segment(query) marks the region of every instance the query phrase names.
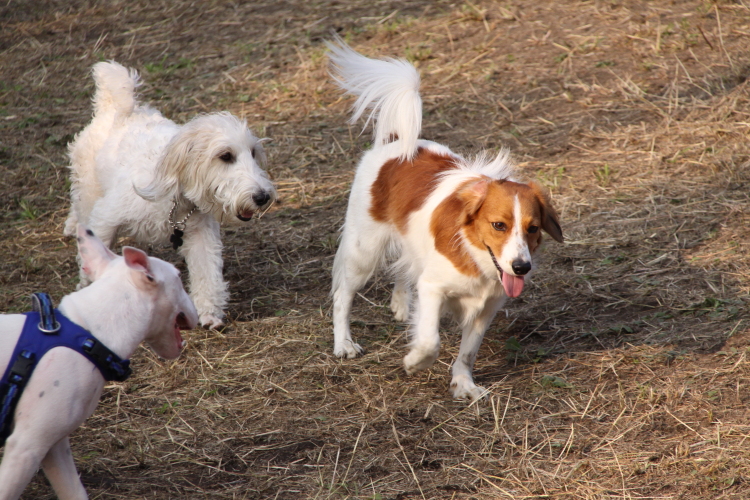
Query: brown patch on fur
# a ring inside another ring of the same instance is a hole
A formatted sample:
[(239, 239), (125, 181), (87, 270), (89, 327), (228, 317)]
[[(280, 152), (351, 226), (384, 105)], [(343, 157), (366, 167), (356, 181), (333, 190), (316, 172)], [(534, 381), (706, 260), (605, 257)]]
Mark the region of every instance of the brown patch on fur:
[[(511, 181), (495, 180), (488, 185), (486, 194), (482, 204), (472, 213), (468, 214), (464, 227), (464, 233), (468, 242), (477, 248), (486, 251), (488, 245), (494, 252), (498, 257), (502, 254), (502, 249), (511, 235), (515, 224), (514, 209), (514, 202), (515, 196), (525, 189), (528, 191), (528, 186)], [(506, 231), (495, 230), (491, 224), (497, 222), (505, 223)], [(518, 197), (523, 199), (522, 195)]]
[(466, 250), (462, 241), (461, 230), (467, 218), (467, 200), (461, 198), (461, 194), (464, 189), (472, 190), (470, 186), (477, 183), (470, 181), (460, 186), (458, 190), (447, 197), (438, 205), (432, 215), (430, 223), (430, 230), (435, 242), (435, 246), (439, 253), (446, 257), (460, 273), (470, 276), (480, 276), (480, 271), (473, 259)]
[(390, 160), (382, 166), (375, 181), (371, 187), (372, 204), (369, 211), (375, 221), (393, 223), (401, 233), (405, 233), (409, 215), (422, 207), (426, 199), (433, 191), (437, 185), (438, 178), (441, 173), (456, 168), (455, 158), (435, 153), (421, 147), (413, 161)]

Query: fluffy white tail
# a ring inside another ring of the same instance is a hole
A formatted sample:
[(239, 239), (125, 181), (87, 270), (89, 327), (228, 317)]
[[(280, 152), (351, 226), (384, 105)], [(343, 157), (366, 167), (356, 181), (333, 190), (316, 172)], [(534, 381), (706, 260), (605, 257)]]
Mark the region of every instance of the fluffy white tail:
[(111, 62), (101, 62), (94, 65), (93, 70), (93, 75), (96, 85), (96, 92), (93, 100), (94, 104), (95, 114), (114, 112), (123, 116), (129, 116), (133, 111), (136, 105), (135, 90), (140, 84), (138, 73), (134, 70), (130, 70), (112, 60)]
[(421, 129), (422, 115), (422, 104), (419, 92), (420, 78), (416, 68), (407, 61), (394, 59), (378, 60), (368, 58), (354, 51), (337, 36), (334, 42), (325, 42), (330, 51), (332, 76), (341, 88), (357, 98), (353, 106), (352, 124), (359, 119), (367, 109), (371, 109), (365, 127), (370, 120), (374, 120), (375, 147), (391, 142), (397, 138), (401, 145), (400, 156), (404, 159), (411, 159), (416, 152), (416, 144)]

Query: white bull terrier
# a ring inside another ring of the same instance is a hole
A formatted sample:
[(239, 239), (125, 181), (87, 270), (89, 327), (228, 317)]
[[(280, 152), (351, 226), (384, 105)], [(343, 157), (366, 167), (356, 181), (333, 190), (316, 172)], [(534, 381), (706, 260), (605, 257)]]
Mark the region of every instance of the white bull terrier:
[[(93, 284), (62, 298), (57, 313), (57, 318), (64, 328), (73, 321), (73, 327), (94, 338), (93, 344), (101, 345), (107, 361), (127, 359), (143, 340), (161, 357), (171, 359), (178, 357), (184, 345), (180, 330), (194, 328), (199, 320), (196, 309), (183, 287), (178, 270), (173, 266), (132, 247), (123, 247), (121, 257), (113, 253), (89, 230), (79, 226), (77, 230), (78, 249), (84, 271)], [(105, 383), (105, 370), (71, 347), (54, 347), (41, 356), (15, 405), (12, 430), (5, 444), (5, 451), (0, 467), (0, 500), (17, 499), (41, 465), (59, 499), (87, 499), (87, 494), (77, 473), (69, 443), (69, 434), (79, 427), (95, 410)], [(0, 315), (0, 375), (6, 372), (12, 374), (23, 361), (17, 351), (27, 315)], [(117, 366), (129, 372), (127, 360)], [(4, 398), (0, 392), (0, 416)]]

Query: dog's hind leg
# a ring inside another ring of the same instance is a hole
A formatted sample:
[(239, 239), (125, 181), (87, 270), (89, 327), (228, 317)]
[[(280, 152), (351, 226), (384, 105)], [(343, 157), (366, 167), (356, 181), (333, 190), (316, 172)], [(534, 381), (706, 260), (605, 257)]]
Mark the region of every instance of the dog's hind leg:
[(333, 303), (334, 353), (337, 357), (353, 358), (363, 353), (363, 348), (354, 342), (351, 336), (350, 325), (350, 319), (352, 303), (355, 295), (365, 284), (382, 261), (390, 241), (390, 229), (383, 224), (370, 221), (363, 224), (347, 224), (344, 229), (339, 247), (334, 260), (332, 293)]
[(404, 366), (408, 375), (430, 367), (438, 357), (440, 347), (439, 324), (444, 295), (444, 291), (429, 281), (421, 279), (417, 284), (417, 307), (415, 313), (415, 321), (412, 334), (411, 349), (404, 359)]
[(62, 499), (88, 499), (85, 489), (80, 480), (73, 459), (68, 437), (65, 437), (53, 446), (42, 461), (42, 467), (44, 472), (58, 497)]
[(390, 304), (390, 308), (394, 315), (394, 319), (398, 321), (405, 322), (409, 320), (409, 308), (411, 301), (411, 289), (408, 280), (399, 274), (397, 274)]
[(69, 147), (69, 151), (71, 163), (69, 167), (70, 173), (70, 193), (71, 205), (69, 215), (64, 227), (64, 234), (73, 237), (76, 233), (76, 226), (80, 222), (88, 226), (88, 219), (93, 210), (96, 203), (104, 194), (97, 175), (96, 160), (97, 153), (101, 147), (103, 140), (102, 133), (97, 133), (91, 129), (91, 125), (81, 133)]

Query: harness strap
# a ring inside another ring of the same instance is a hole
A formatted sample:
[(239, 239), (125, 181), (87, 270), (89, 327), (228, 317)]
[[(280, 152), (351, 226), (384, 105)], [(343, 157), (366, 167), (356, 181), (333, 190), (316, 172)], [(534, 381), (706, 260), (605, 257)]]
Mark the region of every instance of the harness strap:
[(56, 320), (51, 299), (46, 293), (38, 292), (32, 294), (32, 310), (40, 314), (40, 321), (38, 327), (41, 332), (47, 334), (54, 334), (58, 332), (60, 328), (60, 324)]
[(56, 347), (66, 347), (79, 353), (91, 361), (107, 381), (125, 381), (131, 374), (130, 361), (122, 359), (87, 331), (67, 318), (58, 310), (52, 309), (50, 297), (43, 293), (35, 293), (32, 297), (34, 312), (29, 313), (9, 364), (0, 380), (0, 447), (4, 444), (11, 431), (14, 411), (23, 391), (39, 360), (50, 350)]

